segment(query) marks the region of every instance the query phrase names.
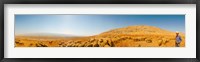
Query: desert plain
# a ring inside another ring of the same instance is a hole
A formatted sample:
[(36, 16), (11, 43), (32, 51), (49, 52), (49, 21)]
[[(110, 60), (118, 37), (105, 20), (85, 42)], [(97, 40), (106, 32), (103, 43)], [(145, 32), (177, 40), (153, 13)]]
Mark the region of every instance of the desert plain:
[[(23, 35), (15, 35), (15, 47), (175, 47), (175, 42), (176, 32), (174, 32), (156, 27), (154, 26), (141, 25), (138, 25), (134, 26), (130, 26), (119, 28), (112, 29), (108, 31), (103, 32), (96, 35), (88, 36), (74, 36), (70, 37), (60, 36), (47, 36)], [(180, 47), (185, 47), (185, 34), (180, 32), (179, 34), (181, 37), (182, 41), (180, 45)]]

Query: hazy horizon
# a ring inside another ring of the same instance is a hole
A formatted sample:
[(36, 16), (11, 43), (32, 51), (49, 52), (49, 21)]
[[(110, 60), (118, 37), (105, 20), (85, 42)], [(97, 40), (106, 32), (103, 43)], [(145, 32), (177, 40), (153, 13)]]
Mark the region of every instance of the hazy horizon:
[(80, 36), (89, 36), (96, 35), (109, 30), (112, 29), (120, 28), (128, 26), (142, 25), (153, 26), (159, 27), (159, 28), (175, 32), (176, 31), (182, 32), (185, 33), (185, 15), (15, 15), (15, 33), (16, 35), (25, 34), (44, 33), (59, 34), (73, 35)]

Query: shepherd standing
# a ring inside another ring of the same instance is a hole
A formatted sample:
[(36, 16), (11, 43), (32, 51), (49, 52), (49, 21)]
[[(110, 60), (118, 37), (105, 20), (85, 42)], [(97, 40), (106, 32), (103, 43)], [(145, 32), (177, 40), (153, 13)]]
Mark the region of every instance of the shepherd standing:
[(176, 32), (176, 47), (180, 47), (180, 44), (182, 40), (180, 34), (179, 36), (179, 32)]

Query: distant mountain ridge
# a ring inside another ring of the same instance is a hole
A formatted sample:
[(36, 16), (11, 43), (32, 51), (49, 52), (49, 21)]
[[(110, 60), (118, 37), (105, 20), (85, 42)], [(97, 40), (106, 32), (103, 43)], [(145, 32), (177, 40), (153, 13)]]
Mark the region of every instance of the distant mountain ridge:
[(43, 36), (56, 37), (78, 37), (76, 35), (66, 34), (62, 34), (50, 33), (33, 33), (29, 34), (21, 34), (16, 36)]
[[(174, 32), (163, 29), (153, 26), (141, 25), (138, 25), (134, 26), (130, 26), (119, 28), (114, 29), (98, 34), (101, 35), (111, 35), (120, 34), (118, 35), (125, 34), (129, 35), (140, 34), (138, 35), (143, 34), (156, 34), (171, 35), (175, 35), (176, 32)], [(52, 37), (50, 36), (55, 37), (82, 37), (82, 36), (67, 34), (63, 34), (49, 33), (33, 33), (29, 34), (22, 34), (18, 36), (49, 36)], [(180, 33), (182, 35), (185, 33)], [(99, 35), (95, 35), (93, 36), (97, 36)]]

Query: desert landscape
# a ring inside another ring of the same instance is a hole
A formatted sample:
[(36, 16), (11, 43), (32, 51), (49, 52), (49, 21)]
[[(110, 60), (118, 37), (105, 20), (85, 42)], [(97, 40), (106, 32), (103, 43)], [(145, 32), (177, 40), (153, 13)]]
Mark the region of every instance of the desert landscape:
[[(136, 25), (132, 26), (128, 26), (119, 28), (111, 29), (111, 30), (100, 33), (98, 35), (88, 36), (73, 36), (69, 37), (63, 36), (50, 36), (24, 35), (15, 35), (15, 47), (175, 47), (175, 40), (176, 32), (169, 31), (158, 27), (153, 26), (141, 25)], [(180, 47), (185, 47), (185, 34), (183, 33), (178, 34), (181, 36), (182, 40)]]

